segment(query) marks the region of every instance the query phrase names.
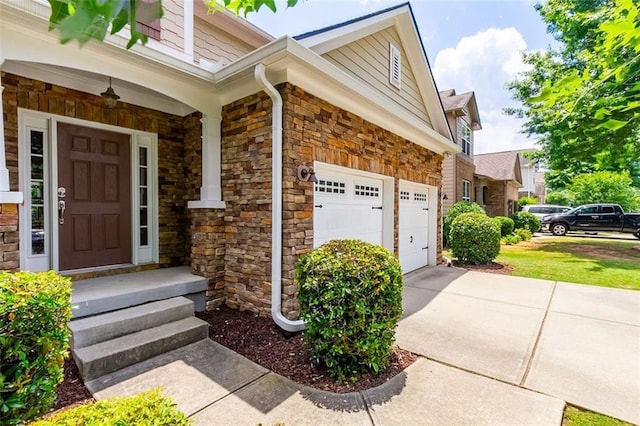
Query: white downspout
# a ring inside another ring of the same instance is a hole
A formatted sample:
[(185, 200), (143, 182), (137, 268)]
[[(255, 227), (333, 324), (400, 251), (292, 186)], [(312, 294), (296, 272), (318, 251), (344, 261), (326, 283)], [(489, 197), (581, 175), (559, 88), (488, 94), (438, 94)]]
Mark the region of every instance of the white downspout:
[(305, 325), (303, 320), (290, 320), (283, 315), (281, 310), (282, 288), (281, 272), (282, 266), (282, 174), (283, 102), (279, 93), (271, 83), (266, 79), (264, 64), (257, 64), (255, 68), (255, 78), (272, 101), (272, 248), (271, 279), (272, 286), (271, 293), (271, 310), (272, 318), (278, 326), (287, 331), (292, 332), (303, 330)]

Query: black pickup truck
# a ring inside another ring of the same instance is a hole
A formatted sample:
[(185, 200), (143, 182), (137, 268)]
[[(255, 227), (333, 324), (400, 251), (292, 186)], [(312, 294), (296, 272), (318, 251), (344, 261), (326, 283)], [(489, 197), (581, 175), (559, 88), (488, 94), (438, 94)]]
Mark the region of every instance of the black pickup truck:
[(625, 213), (619, 204), (590, 204), (576, 207), (564, 213), (560, 213), (543, 217), (542, 222), (543, 228), (548, 227), (548, 230), (557, 236), (562, 236), (571, 231), (597, 231), (610, 232), (631, 233), (640, 239), (640, 213)]

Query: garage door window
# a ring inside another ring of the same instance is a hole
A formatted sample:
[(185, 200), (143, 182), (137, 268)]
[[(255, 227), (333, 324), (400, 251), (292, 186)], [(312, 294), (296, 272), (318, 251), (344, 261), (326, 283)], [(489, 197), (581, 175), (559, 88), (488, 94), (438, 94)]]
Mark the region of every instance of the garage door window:
[(361, 197), (365, 197), (380, 198), (380, 187), (360, 184), (355, 184), (355, 195)]
[(346, 183), (342, 181), (334, 180), (320, 179), (314, 186), (315, 188), (315, 192), (330, 194), (346, 194)]

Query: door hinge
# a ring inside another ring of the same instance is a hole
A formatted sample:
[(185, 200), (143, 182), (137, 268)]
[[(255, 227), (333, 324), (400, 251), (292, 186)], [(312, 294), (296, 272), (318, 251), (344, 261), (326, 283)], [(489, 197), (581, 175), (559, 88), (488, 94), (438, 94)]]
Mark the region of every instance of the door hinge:
[(373, 206), (375, 207), (372, 207), (372, 209), (377, 209), (381, 210), (384, 208), (381, 206), (377, 207)]
[(426, 208), (421, 209), (424, 211), (428, 211), (430, 209)]
[(314, 207), (319, 208), (323, 208), (323, 205), (321, 204), (317, 205), (314, 205)]
[(428, 249), (428, 246), (426, 246), (421, 249), (424, 250)]

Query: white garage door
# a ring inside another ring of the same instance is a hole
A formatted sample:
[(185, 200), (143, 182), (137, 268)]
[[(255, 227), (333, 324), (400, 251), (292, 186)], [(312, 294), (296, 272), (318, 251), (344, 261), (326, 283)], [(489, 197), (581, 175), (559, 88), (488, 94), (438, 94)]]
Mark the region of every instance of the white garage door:
[(399, 258), (404, 274), (427, 265), (429, 257), (429, 249), (428, 244), (429, 238), (429, 190), (427, 186), (421, 184), (405, 182), (400, 182), (399, 209)]
[(314, 206), (313, 215), (314, 237), (314, 248), (332, 239), (357, 239), (380, 245), (382, 244), (383, 216), (382, 210), (383, 200), (383, 181), (348, 173), (343, 173), (332, 170), (328, 172), (319, 173), (318, 182), (314, 186)]

